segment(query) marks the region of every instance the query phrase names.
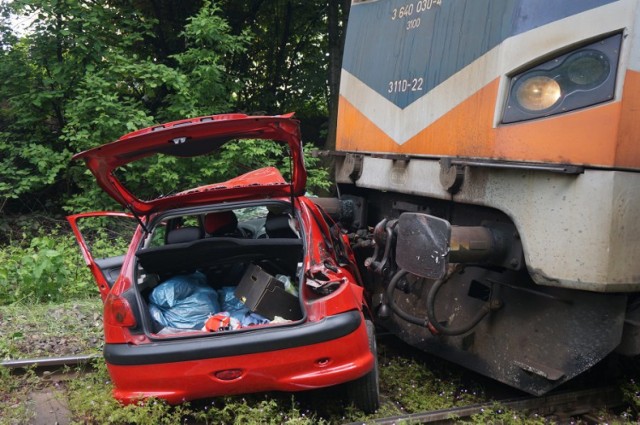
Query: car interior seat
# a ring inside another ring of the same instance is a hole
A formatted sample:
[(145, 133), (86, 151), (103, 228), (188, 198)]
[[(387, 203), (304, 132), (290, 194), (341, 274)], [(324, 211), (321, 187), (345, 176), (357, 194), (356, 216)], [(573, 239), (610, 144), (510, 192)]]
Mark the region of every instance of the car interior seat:
[(238, 223), (237, 217), (233, 211), (222, 211), (220, 212), (212, 212), (205, 215), (204, 222), (204, 229), (207, 236), (239, 236), (237, 227)]
[(299, 238), (299, 235), (294, 230), (291, 225), (291, 221), (292, 219), (290, 215), (285, 213), (279, 213), (269, 212), (266, 217), (265, 226), (266, 233), (269, 238)]
[(192, 226), (186, 226), (184, 227), (179, 227), (171, 230), (167, 233), (166, 240), (166, 244), (172, 244), (190, 242), (200, 239), (203, 237), (202, 229), (200, 227)]

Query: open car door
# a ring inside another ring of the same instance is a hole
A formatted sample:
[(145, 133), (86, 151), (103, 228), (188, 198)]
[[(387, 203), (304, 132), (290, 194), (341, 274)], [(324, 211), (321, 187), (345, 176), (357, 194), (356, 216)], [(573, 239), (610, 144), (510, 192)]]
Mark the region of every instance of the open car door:
[[(103, 303), (111, 288), (120, 274), (127, 247), (130, 242), (135, 228), (138, 224), (134, 216), (128, 213), (116, 212), (91, 212), (72, 215), (67, 217), (79, 245), (86, 264), (90, 268), (99, 290)], [(114, 251), (120, 252), (114, 256)]]

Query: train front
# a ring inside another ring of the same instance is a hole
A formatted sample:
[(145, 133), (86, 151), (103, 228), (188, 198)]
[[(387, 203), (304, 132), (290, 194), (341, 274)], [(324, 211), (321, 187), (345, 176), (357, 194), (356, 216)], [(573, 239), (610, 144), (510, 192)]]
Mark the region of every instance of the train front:
[(533, 394), (542, 394), (586, 370), (614, 351), (628, 356), (640, 354), (640, 118), (640, 3), (636, 0), (582, 0), (578, 2), (525, 0), (377, 0), (352, 2), (343, 63), (337, 136), (336, 175), (343, 198), (357, 200), (361, 231), (356, 246), (368, 246), (361, 230), (368, 224), (373, 245), (365, 255), (378, 321), (411, 344)]

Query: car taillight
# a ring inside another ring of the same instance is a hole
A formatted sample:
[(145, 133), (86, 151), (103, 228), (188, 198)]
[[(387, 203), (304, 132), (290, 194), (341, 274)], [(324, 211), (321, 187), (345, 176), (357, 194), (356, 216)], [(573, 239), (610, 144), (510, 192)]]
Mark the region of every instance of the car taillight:
[(124, 327), (132, 327), (136, 325), (136, 320), (130, 305), (125, 298), (111, 294), (109, 294), (105, 300), (104, 313), (104, 320), (107, 325), (110, 325)]

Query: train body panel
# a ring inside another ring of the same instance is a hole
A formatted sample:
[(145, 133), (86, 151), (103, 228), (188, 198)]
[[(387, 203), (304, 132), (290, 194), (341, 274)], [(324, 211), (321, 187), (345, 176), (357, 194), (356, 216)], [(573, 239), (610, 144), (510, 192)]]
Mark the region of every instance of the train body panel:
[[(414, 30), (402, 29), (409, 17), (391, 20), (394, 9), (412, 2), (388, 1), (354, 4), (348, 29), (358, 35), (348, 34), (341, 85), (340, 108), (337, 143), (338, 150), (366, 152), (391, 152), (415, 155), (477, 157), (526, 161), (568, 163), (603, 167), (640, 168), (640, 156), (634, 146), (640, 131), (633, 114), (638, 104), (637, 96), (622, 96), (638, 91), (638, 41), (632, 29), (640, 22), (637, 2), (624, 0), (576, 2), (566, 8), (585, 8), (583, 12), (554, 19), (553, 14), (543, 14), (538, 27), (516, 26), (517, 22), (536, 19), (526, 13), (559, 10), (567, 14), (572, 10), (562, 10), (561, 2), (506, 1), (473, 3), (473, 13), (479, 13), (477, 20), (471, 20), (466, 2), (444, 1), (419, 14), (421, 19), (431, 18)], [(616, 32), (633, 38), (623, 43), (613, 99), (584, 109), (517, 124), (500, 125), (510, 75), (553, 55)], [(493, 42), (465, 27), (467, 23), (483, 24), (479, 10), (497, 10), (500, 23), (513, 19), (515, 28), (495, 36)], [(428, 46), (435, 44), (446, 50), (437, 52), (438, 61), (432, 63)], [(371, 24), (370, 19), (389, 20), (394, 27), (384, 28)], [(474, 54), (468, 57), (466, 45), (479, 38)], [(446, 38), (457, 32), (468, 35), (453, 41)], [(373, 8), (377, 10), (360, 12), (360, 8)], [(440, 62), (440, 57), (451, 58)]]
[[(635, 173), (620, 171), (586, 170), (578, 175), (526, 169), (495, 169), (487, 167), (468, 167), (460, 191), (453, 196), (443, 188), (440, 177), (444, 170), (439, 161), (418, 159), (406, 161), (363, 156), (362, 174), (357, 181), (360, 188), (394, 192), (486, 206), (497, 209), (507, 214), (519, 231), (527, 265), (534, 281), (538, 284), (601, 292), (640, 291), (640, 223), (637, 218), (640, 214), (639, 178)], [(351, 183), (350, 168), (340, 158), (337, 179), (339, 183)]]
[(579, 2), (523, 0), (354, 0), (350, 13), (340, 91), (337, 137), (336, 179), (345, 203), (356, 199), (359, 229), (352, 228), (352, 241), (361, 254), (378, 321), (407, 342), (533, 394), (541, 394), (582, 373), (613, 351), (628, 355), (640, 354), (640, 196), (640, 0), (583, 0)]

